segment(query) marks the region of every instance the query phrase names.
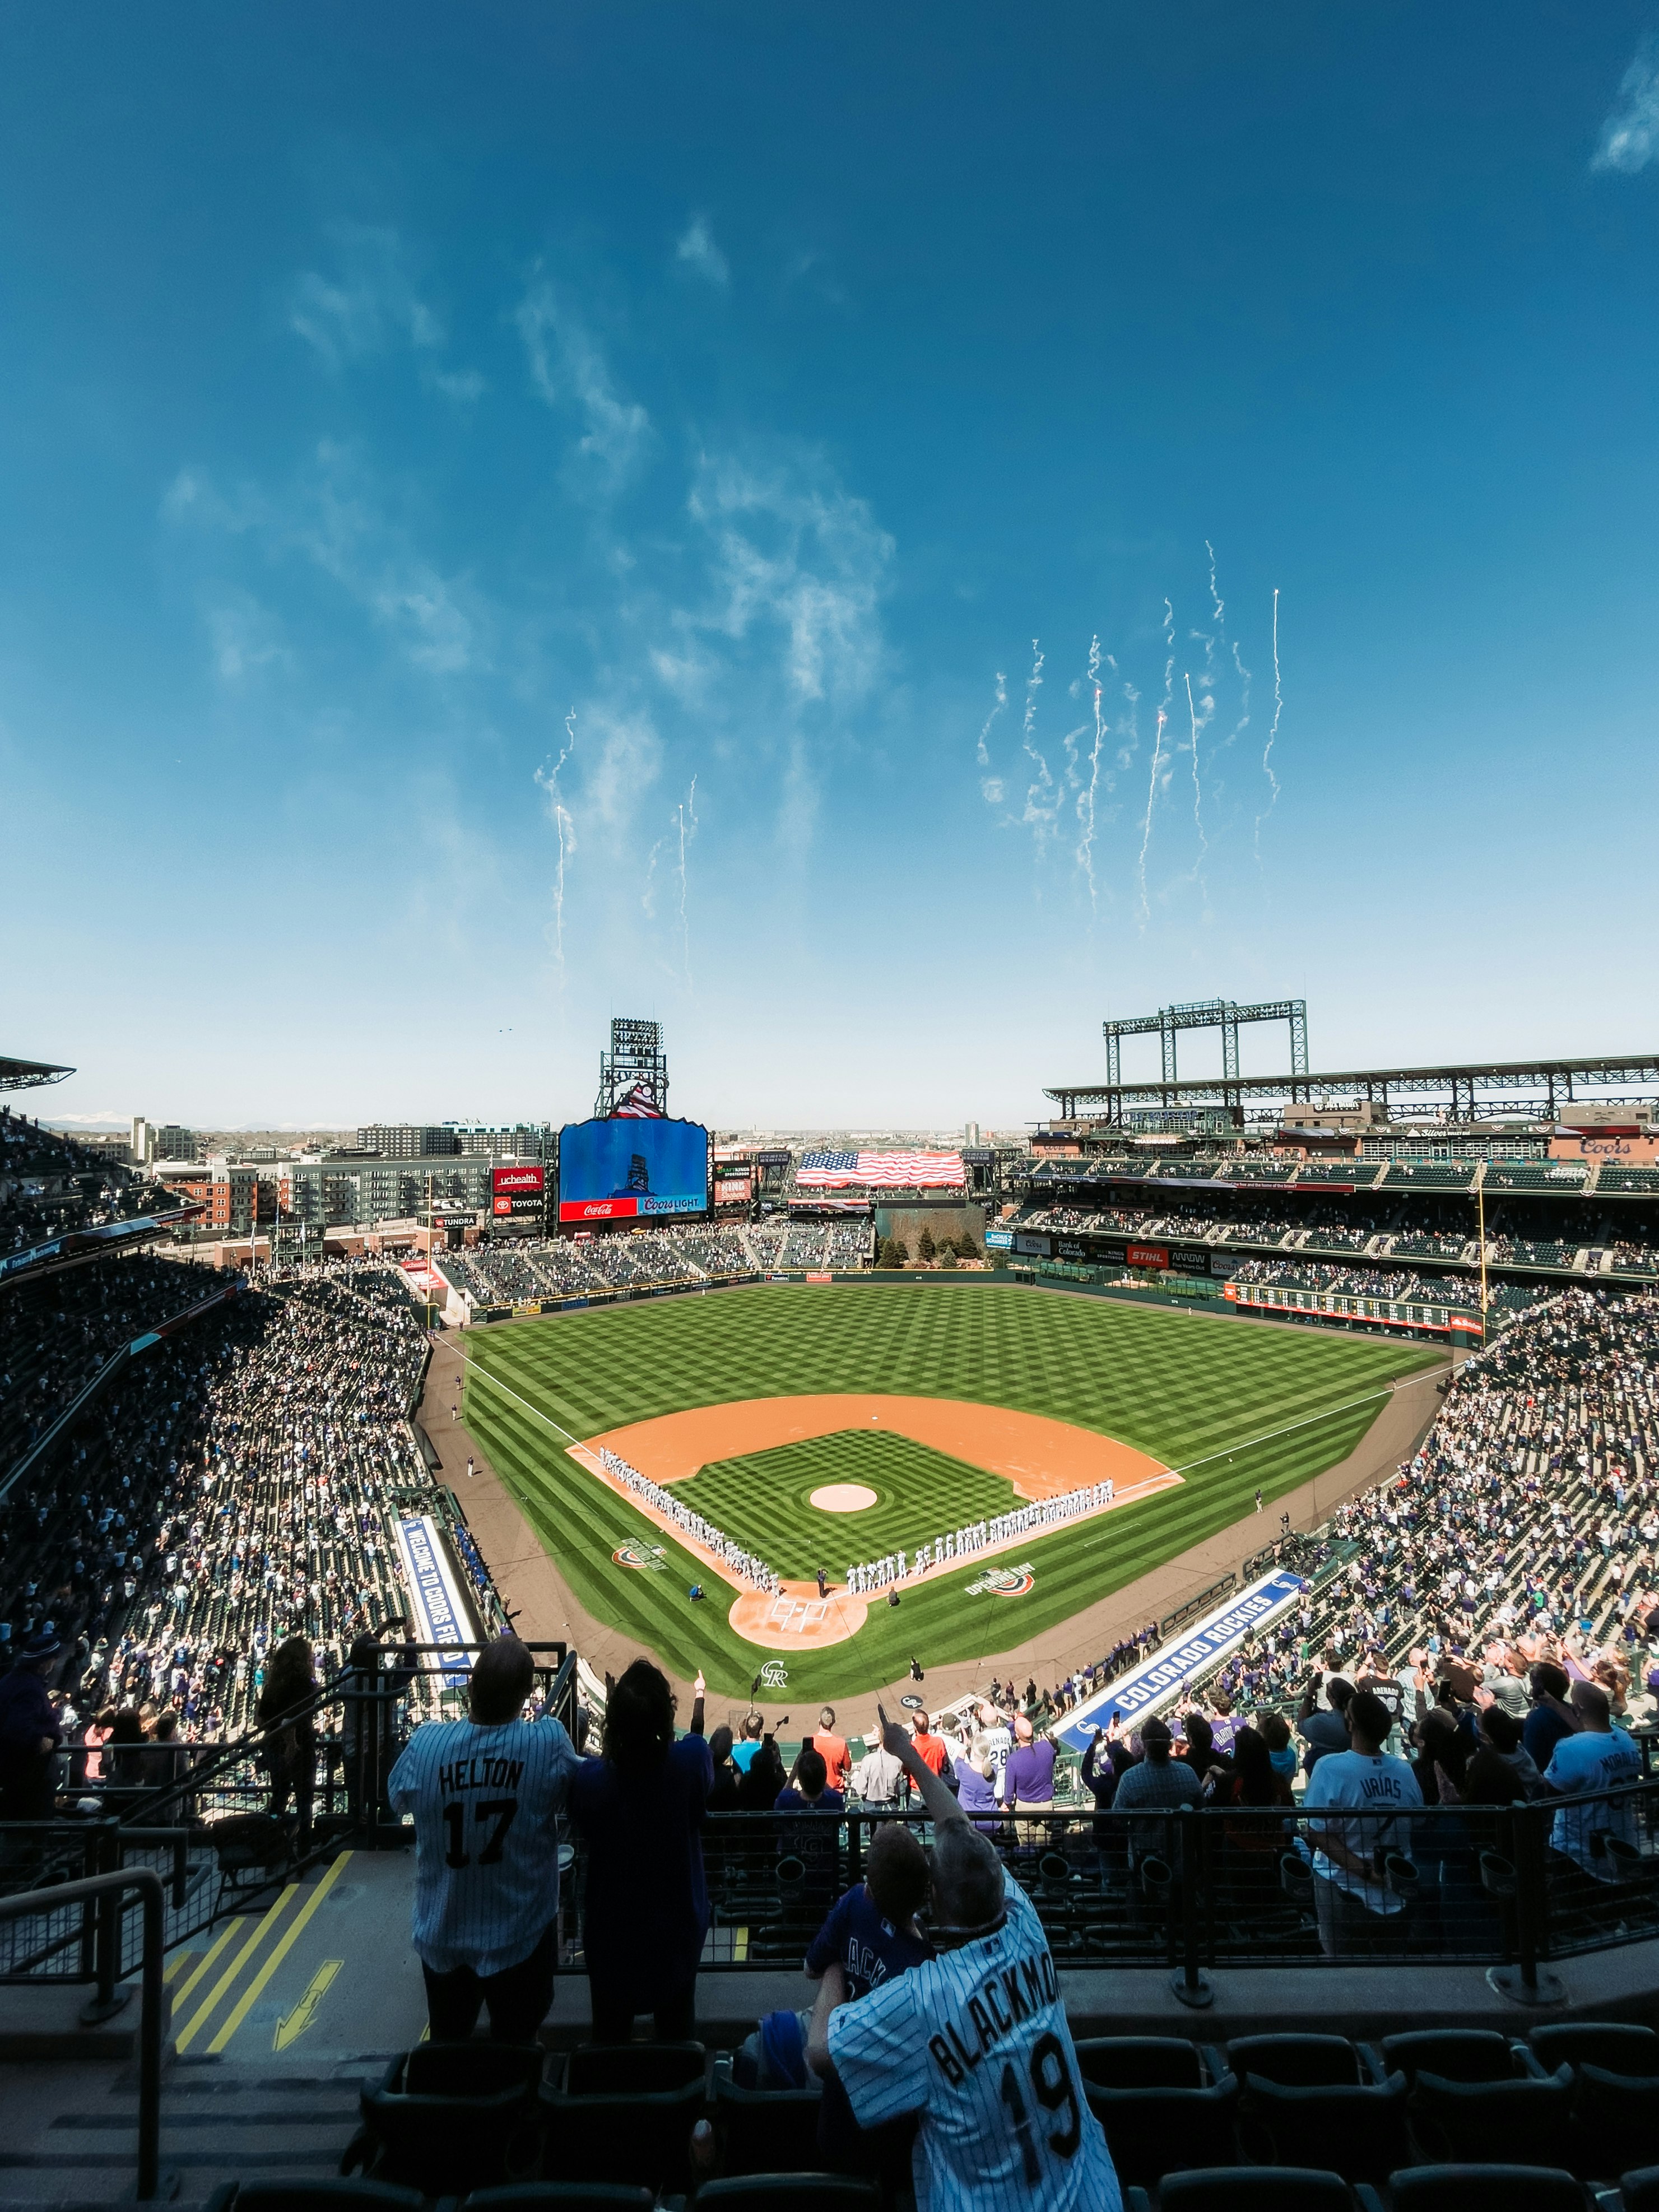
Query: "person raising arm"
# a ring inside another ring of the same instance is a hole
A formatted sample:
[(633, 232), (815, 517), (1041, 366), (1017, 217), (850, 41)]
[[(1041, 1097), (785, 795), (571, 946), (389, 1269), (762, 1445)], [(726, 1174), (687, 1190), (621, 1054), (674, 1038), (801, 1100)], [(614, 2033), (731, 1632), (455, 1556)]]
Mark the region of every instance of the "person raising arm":
[(1039, 2203), (1050, 2212), (1121, 2212), (1121, 2195), (1100, 2125), (1088, 2109), (1047, 1940), (1034, 1909), (1004, 1869), (993, 1846), (963, 1813), (947, 1784), (918, 1755), (907, 1731), (880, 1711), (884, 1745), (904, 1769), (936, 1826), (930, 1869), (930, 1936), (938, 1955), (854, 2000), (838, 1969), (827, 1970), (808, 2033), (808, 2063), (818, 2075), (837, 2079), (861, 2128), (874, 2128), (909, 2112), (919, 2117), (912, 2171), (918, 2212), (984, 2212), (1017, 2202)]

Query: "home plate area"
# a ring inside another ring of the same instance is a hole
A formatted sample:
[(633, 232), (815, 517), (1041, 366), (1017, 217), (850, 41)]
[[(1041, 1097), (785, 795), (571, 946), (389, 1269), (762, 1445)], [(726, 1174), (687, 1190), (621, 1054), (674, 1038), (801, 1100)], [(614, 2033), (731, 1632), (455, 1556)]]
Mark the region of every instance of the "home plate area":
[[(880, 1394), (839, 1393), (752, 1399), (685, 1410), (616, 1428), (573, 1448), (570, 1456), (662, 1528), (735, 1591), (729, 1623), (747, 1642), (769, 1650), (795, 1650), (842, 1643), (855, 1635), (887, 1594), (975, 1566), (1017, 1595), (1023, 1578), (994, 1571), (996, 1555), (1028, 1547), (1035, 1536), (1136, 1501), (1182, 1480), (1158, 1462), (1107, 1436), (1054, 1419), (963, 1400)], [(768, 1562), (780, 1577), (779, 1589), (755, 1589), (665, 1513), (605, 1468), (599, 1454), (608, 1451), (664, 1491), (673, 1490), (708, 1523)], [(1063, 1517), (1016, 1528), (940, 1557), (934, 1540), (1062, 1498), (1072, 1502)], [(886, 1560), (879, 1586), (849, 1589), (844, 1561)], [(890, 1564), (902, 1547), (902, 1569)]]

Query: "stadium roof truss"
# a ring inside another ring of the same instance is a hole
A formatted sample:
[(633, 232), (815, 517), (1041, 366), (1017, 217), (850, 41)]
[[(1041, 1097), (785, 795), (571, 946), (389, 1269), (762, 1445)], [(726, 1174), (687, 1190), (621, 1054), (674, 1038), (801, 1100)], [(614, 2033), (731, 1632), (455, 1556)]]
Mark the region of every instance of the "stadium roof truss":
[(38, 1087), (59, 1082), (76, 1072), (73, 1067), (0, 1055), (0, 1091), (10, 1091)]
[[(1109, 1039), (1109, 1081), (1046, 1086), (1044, 1095), (1060, 1106), (1060, 1119), (1121, 1122), (1130, 1108), (1177, 1109), (1218, 1103), (1228, 1109), (1236, 1126), (1271, 1118), (1289, 1106), (1336, 1109), (1365, 1101), (1380, 1108), (1384, 1118), (1432, 1114), (1454, 1122), (1476, 1122), (1495, 1112), (1531, 1112), (1553, 1121), (1576, 1101), (1654, 1103), (1659, 1086), (1659, 1053), (1310, 1073), (1243, 1077), (1237, 1073), (1237, 1044), (1221, 1076), (1177, 1081), (1173, 1075), (1173, 1029), (1165, 1032), (1167, 1079), (1127, 1085), (1118, 1079), (1114, 1040)], [(1160, 1017), (1148, 1017), (1136, 1025), (1117, 1024), (1120, 1033), (1159, 1031)], [(1237, 1008), (1238, 1019), (1267, 1018), (1264, 1009)], [(1209, 1023), (1178, 1023), (1175, 1026), (1219, 1026), (1212, 1009)], [(1198, 1010), (1174, 1008), (1164, 1012), (1176, 1015)]]

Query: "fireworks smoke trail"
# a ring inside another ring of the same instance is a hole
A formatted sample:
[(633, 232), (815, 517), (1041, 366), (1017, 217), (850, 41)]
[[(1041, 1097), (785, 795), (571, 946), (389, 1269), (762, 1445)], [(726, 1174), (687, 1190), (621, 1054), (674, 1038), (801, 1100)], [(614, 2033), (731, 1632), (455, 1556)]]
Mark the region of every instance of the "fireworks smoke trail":
[(1272, 635), (1273, 648), (1274, 703), (1273, 720), (1262, 758), (1262, 769), (1273, 787), (1268, 805), (1256, 818), (1255, 828), (1255, 846), (1256, 858), (1260, 863), (1260, 830), (1262, 823), (1273, 811), (1281, 788), (1271, 765), (1271, 754), (1276, 739), (1282, 708), (1282, 691), (1278, 640), (1279, 588), (1275, 586), (1273, 592)]
[(1042, 672), (1046, 657), (1034, 638), (1032, 644), (1035, 659), (1026, 688), (1026, 702), (1022, 730), (1022, 747), (1034, 765), (1037, 775), (1028, 789), (1021, 823), (1032, 826), (1036, 833), (1036, 849), (1041, 854), (1056, 811), (1053, 779), (1045, 758), (1035, 744), (1034, 735), (1036, 696), (1042, 684)]
[(977, 762), (981, 770), (980, 787), (982, 799), (988, 804), (1000, 806), (1005, 797), (1005, 780), (991, 772), (992, 763), (988, 746), (988, 737), (992, 728), (1007, 704), (1006, 675), (1000, 671), (995, 677), (995, 698), (994, 706), (979, 734), (976, 750)]
[(641, 900), (641, 908), (647, 918), (655, 919), (655, 901), (654, 881), (657, 861), (664, 840), (659, 839), (653, 846), (647, 859), (647, 876)]
[(1184, 679), (1188, 702), (1191, 732), (1192, 775), (1194, 795), (1194, 817), (1200, 848), (1194, 871), (1195, 876), (1200, 874), (1203, 860), (1207, 854), (1208, 847), (1201, 817), (1201, 785), (1200, 768), (1200, 725), (1194, 703), (1190, 673), (1185, 673)]
[(679, 909), (684, 974), (688, 993), (694, 988), (690, 957), (689, 925), (687, 912), (687, 852), (698, 827), (695, 807), (696, 777), (694, 774), (687, 799), (677, 809), (679, 846), (678, 868), (679, 890)]
[(545, 791), (558, 838), (558, 858), (554, 886), (554, 954), (558, 969), (561, 990), (566, 975), (562, 945), (566, 865), (568, 858), (577, 850), (574, 820), (563, 804), (557, 780), (576, 743), (576, 714), (574, 707), (565, 717), (566, 743), (550, 772), (544, 767), (536, 771), (536, 781)]
[(1092, 854), (1096, 827), (1096, 805), (1099, 782), (1101, 751), (1107, 729), (1102, 715), (1103, 687), (1100, 672), (1103, 656), (1097, 634), (1092, 638), (1086, 673), (1092, 696), (1094, 740), (1091, 754), (1089, 782), (1079, 796), (1078, 807), (1080, 833), (1076, 858), (1085, 876), (1092, 914), (1097, 911), (1097, 885)]
[(1143, 833), (1138, 863), (1139, 900), (1143, 927), (1150, 917), (1146, 885), (1146, 864), (1161, 758), (1162, 738), (1167, 716), (1164, 707), (1160, 705), (1157, 712), (1154, 750), (1150, 773), (1148, 803), (1142, 826)]

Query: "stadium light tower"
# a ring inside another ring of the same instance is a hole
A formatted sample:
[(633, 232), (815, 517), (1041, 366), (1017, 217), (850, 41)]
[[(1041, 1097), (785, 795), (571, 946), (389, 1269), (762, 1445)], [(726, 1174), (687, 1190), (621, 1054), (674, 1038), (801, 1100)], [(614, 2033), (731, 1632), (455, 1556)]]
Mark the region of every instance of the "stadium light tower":
[(599, 1090), (593, 1111), (594, 1119), (666, 1117), (668, 1094), (668, 1066), (659, 1023), (622, 1017), (611, 1021), (611, 1051), (601, 1054)]

